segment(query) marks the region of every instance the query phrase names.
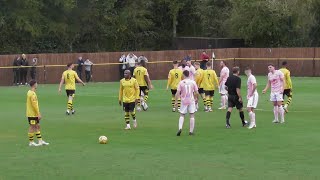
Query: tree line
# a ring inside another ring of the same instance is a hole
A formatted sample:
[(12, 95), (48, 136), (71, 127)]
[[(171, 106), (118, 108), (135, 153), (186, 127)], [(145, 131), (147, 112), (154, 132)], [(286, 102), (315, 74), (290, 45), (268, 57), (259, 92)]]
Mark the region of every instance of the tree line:
[(0, 54), (23, 53), (77, 52), (121, 51), (144, 50), (155, 50), (172, 49), (172, 41), (174, 37), (185, 36), (231, 38), (243, 38), (248, 46), (255, 47), (298, 47), (320, 46), (320, 0), (196, 0), (0, 0)]

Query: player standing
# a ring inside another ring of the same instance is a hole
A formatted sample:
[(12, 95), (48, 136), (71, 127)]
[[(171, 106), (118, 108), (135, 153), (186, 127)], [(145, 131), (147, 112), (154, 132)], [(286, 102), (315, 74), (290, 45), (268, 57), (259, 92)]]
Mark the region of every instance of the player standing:
[(211, 62), (207, 62), (206, 67), (207, 65), (207, 69), (205, 70), (204, 70), (202, 82), (203, 83), (203, 87), (206, 98), (206, 104), (205, 111), (208, 112), (212, 112), (213, 103), (213, 99), (215, 88), (218, 87), (219, 84), (218, 79), (216, 73), (212, 68), (212, 64)]
[(184, 69), (184, 70), (188, 70), (189, 72), (189, 79), (194, 80), (194, 77), (196, 73), (196, 70), (194, 66), (192, 65), (191, 60), (187, 60), (189, 61), (186, 61), (186, 65)]
[(219, 92), (221, 96), (221, 107), (218, 109), (226, 109), (227, 105), (228, 98), (227, 91), (225, 87), (225, 83), (227, 80), (229, 76), (229, 69), (226, 65), (226, 63), (225, 61), (221, 61), (220, 63), (220, 67), (222, 68), (220, 73), (219, 84)]
[(73, 70), (74, 66), (72, 63), (70, 63), (66, 65), (68, 69), (62, 73), (62, 75), (59, 87), (59, 93), (61, 93), (61, 88), (63, 83), (65, 83), (65, 88), (68, 99), (67, 105), (67, 109), (66, 114), (69, 115), (70, 115), (70, 110), (72, 114), (75, 114), (75, 112), (73, 104), (73, 100), (75, 95), (76, 85), (76, 80), (81, 83), (82, 83), (83, 86), (85, 86), (85, 83), (78, 77), (77, 73)]
[[(26, 115), (28, 119), (30, 127), (29, 125), (29, 129), (28, 133), (29, 141), (29, 146), (34, 146), (49, 145), (49, 143), (45, 142), (42, 138), (40, 130), (40, 124), (39, 124), (42, 117), (41, 118), (41, 113), (40, 113), (38, 101), (36, 93), (37, 86), (37, 82), (35, 80), (31, 80), (29, 83), (29, 84), (31, 88), (27, 93), (26, 111)], [(36, 136), (39, 141), (37, 145), (34, 141), (34, 134), (36, 134)]]
[(247, 110), (249, 114), (250, 122), (248, 129), (256, 128), (256, 124), (255, 113), (254, 109), (256, 109), (258, 102), (259, 96), (257, 90), (257, 84), (255, 76), (253, 75), (250, 67), (247, 67), (245, 71), (245, 75), (246, 74), (248, 78), (247, 83), (247, 99), (248, 101), (247, 106)]
[(189, 71), (185, 70), (186, 71), (183, 71), (184, 80), (183, 80), (179, 83), (176, 95), (176, 100), (175, 104), (177, 105), (179, 97), (180, 99), (181, 97), (181, 105), (179, 123), (179, 129), (176, 136), (180, 136), (182, 131), (185, 116), (189, 111), (190, 117), (190, 128), (189, 135), (193, 135), (194, 128), (195, 124), (195, 119), (194, 114), (196, 111), (196, 103), (198, 96), (198, 88), (195, 82), (189, 78)]
[(284, 75), (285, 82), (283, 95), (283, 99), (285, 98), (285, 94), (288, 98), (288, 99), (286, 103), (285, 102), (285, 105), (283, 101), (284, 107), (283, 105), (285, 112), (288, 112), (288, 107), (291, 103), (292, 99), (292, 83), (290, 75), (290, 71), (287, 68), (287, 62), (285, 61), (283, 62), (282, 63), (282, 68), (280, 70)]
[(272, 101), (274, 106), (274, 118), (273, 123), (279, 123), (279, 119), (278, 117), (280, 113), (281, 120), (280, 123), (284, 123), (285, 122), (284, 115), (284, 108), (282, 107), (283, 95), (284, 86), (285, 82), (283, 73), (281, 71), (277, 70), (275, 70), (275, 68), (273, 64), (269, 64), (268, 67), (269, 72), (268, 75), (268, 81), (265, 89), (262, 91), (264, 95), (270, 86), (271, 86), (271, 90), (270, 101)]
[[(173, 69), (170, 70), (168, 76), (167, 89), (168, 91), (169, 87), (171, 88), (172, 98), (171, 97), (172, 107), (172, 111), (174, 112), (176, 111), (175, 102), (175, 97), (177, 90), (178, 85), (179, 83), (182, 79), (182, 75), (183, 71), (182, 70), (178, 68), (178, 63), (177, 61), (173, 61)], [(181, 104), (180, 99), (178, 99), (178, 111), (180, 110), (180, 106)]]
[[(205, 107), (207, 106), (206, 101), (206, 99), (203, 87), (203, 82), (202, 82), (203, 80), (204, 70), (200, 68), (200, 63), (198, 62), (196, 62), (194, 63), (196, 71), (195, 80), (197, 85), (199, 89), (198, 91), (203, 100), (204, 106)], [(199, 108), (197, 103), (197, 109)]]
[(126, 125), (125, 130), (129, 130), (131, 129), (130, 122), (130, 113), (131, 115), (133, 120), (133, 124), (134, 128), (137, 128), (137, 123), (135, 110), (135, 106), (138, 102), (140, 97), (139, 95), (140, 93), (139, 85), (136, 79), (131, 77), (131, 73), (130, 70), (125, 70), (124, 73), (124, 78), (120, 80), (119, 99), (119, 104), (121, 107), (123, 103), (123, 108), (125, 112), (125, 119)]
[(226, 114), (226, 128), (231, 128), (230, 122), (230, 118), (233, 107), (236, 107), (238, 109), (240, 117), (242, 122), (242, 126), (244, 127), (248, 124), (247, 123), (244, 118), (244, 113), (242, 107), (243, 109), (243, 103), (241, 93), (241, 79), (239, 76), (240, 71), (239, 67), (233, 67), (232, 71), (234, 73), (233, 74), (229, 76), (225, 84), (226, 88), (228, 92), (228, 110)]
[(141, 104), (144, 111), (145, 109), (145, 112), (148, 108), (146, 101), (147, 103), (149, 93), (149, 89), (152, 89), (153, 87), (147, 70), (145, 67), (145, 62), (144, 60), (140, 60), (142, 61), (138, 62), (137, 67), (134, 69), (133, 76), (137, 81), (139, 85), (140, 89), (140, 98), (137, 105), (137, 110), (140, 111), (141, 109)]

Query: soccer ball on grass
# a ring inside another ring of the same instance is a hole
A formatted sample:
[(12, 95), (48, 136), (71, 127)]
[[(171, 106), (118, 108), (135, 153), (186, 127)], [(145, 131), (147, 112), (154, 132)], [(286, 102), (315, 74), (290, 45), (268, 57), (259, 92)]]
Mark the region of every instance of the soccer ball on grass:
[(99, 143), (102, 144), (107, 144), (108, 140), (109, 139), (105, 136), (100, 136), (99, 139)]

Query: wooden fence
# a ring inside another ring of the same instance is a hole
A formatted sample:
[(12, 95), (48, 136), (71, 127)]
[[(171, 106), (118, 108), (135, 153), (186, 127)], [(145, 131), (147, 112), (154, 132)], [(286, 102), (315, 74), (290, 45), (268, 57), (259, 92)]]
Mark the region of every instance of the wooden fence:
[[(217, 59), (227, 59), (229, 68), (236, 65), (243, 69), (249, 65), (253, 67), (256, 75), (263, 75), (267, 74), (267, 63), (274, 63), (277, 67), (284, 60), (288, 60), (288, 66), (293, 76), (320, 76), (320, 48), (237, 48), (233, 48), (231, 49), (209, 49), (205, 51), (211, 56), (212, 52), (214, 52)], [(126, 54), (129, 52), (108, 52), (104, 53), (75, 53), (53, 54), (27, 54), (27, 57), (29, 64), (33, 57), (38, 57), (37, 80), (41, 83), (58, 83), (62, 73), (66, 68), (66, 64), (70, 62), (76, 63), (78, 57), (89, 58), (94, 64), (107, 63), (103, 65), (94, 65), (93, 73), (94, 81), (98, 82), (117, 81), (120, 77), (118, 64), (108, 64), (111, 63), (117, 63), (122, 53)], [(144, 55), (148, 58), (150, 62), (156, 62), (148, 64), (148, 70), (152, 79), (166, 79), (168, 72), (172, 67), (170, 62), (165, 63), (161, 63), (161, 61), (167, 61), (180, 60), (187, 55), (190, 54), (194, 60), (199, 58), (203, 50), (177, 50), (175, 51), (147, 51), (133, 52), (136, 56)], [(18, 55), (1, 55), (0, 58), (0, 85), (12, 85), (13, 81), (13, 69), (7, 67), (12, 66), (14, 58)], [(214, 61), (214, 67), (217, 72), (220, 73), (219, 60)], [(28, 73), (28, 79), (30, 79), (30, 73)], [(60, 66), (50, 66), (52, 65), (62, 65)]]

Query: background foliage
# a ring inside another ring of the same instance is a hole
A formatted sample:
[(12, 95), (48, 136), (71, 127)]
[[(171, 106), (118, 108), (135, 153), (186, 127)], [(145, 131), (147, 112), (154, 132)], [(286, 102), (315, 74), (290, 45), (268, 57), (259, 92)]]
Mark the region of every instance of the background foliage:
[(172, 49), (172, 38), (182, 36), (195, 36), (239, 38), (244, 38), (248, 46), (261, 47), (319, 46), (320, 24), (320, 0), (188, 0), (65, 0), (0, 0), (0, 54), (19, 53), (62, 52), (85, 52), (108, 51), (139, 50), (149, 50)]

